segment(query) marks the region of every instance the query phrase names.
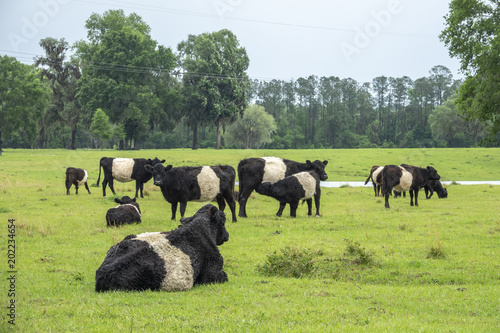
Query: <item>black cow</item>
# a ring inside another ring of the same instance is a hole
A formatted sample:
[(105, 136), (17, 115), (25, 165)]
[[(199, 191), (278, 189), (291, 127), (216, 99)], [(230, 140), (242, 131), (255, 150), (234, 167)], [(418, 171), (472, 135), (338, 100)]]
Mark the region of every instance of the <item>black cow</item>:
[(74, 185), (76, 189), (76, 194), (78, 194), (78, 190), (79, 186), (84, 185), (89, 194), (91, 194), (90, 190), (89, 189), (87, 181), (88, 177), (88, 174), (86, 170), (78, 168), (68, 167), (66, 170), (66, 176), (65, 183), (67, 191), (67, 195), (71, 194), (70, 193), (70, 188), (73, 184)]
[(439, 180), (440, 177), (435, 169), (429, 166), (426, 169), (405, 164), (400, 165), (402, 166), (390, 165), (386, 165), (382, 171), (382, 193), (385, 197), (385, 207), (390, 209), (389, 202), (389, 196), (392, 192), (393, 188), (401, 192), (406, 191), (410, 191), (410, 205), (413, 206), (413, 198), (415, 195), (415, 206), (418, 206), (418, 193), (419, 189), (425, 186), (429, 180)]
[(280, 206), (276, 215), (280, 217), (287, 203), (290, 205), (290, 216), (295, 218), (298, 205), (301, 200), (305, 200), (308, 205), (308, 215), (312, 216), (312, 198), (314, 197), (316, 212), (316, 217), (319, 217), (320, 199), (321, 196), (320, 181), (318, 174), (314, 171), (310, 171), (306, 172), (300, 172), (284, 178), (273, 184), (269, 182), (262, 182), (256, 189), (257, 193), (269, 196), (274, 198), (280, 202)]
[(116, 195), (113, 183), (114, 179), (120, 182), (128, 182), (136, 179), (136, 187), (135, 198), (137, 198), (139, 189), (141, 198), (143, 198), (143, 189), (144, 183), (148, 182), (152, 177), (151, 173), (146, 172), (144, 166), (148, 165), (152, 166), (158, 163), (164, 163), (166, 160), (159, 160), (156, 156), (154, 160), (149, 159), (121, 158), (113, 158), (103, 157), (100, 161), (99, 176), (97, 182), (97, 186), (99, 186), (101, 171), (101, 167), (104, 172), (104, 179), (102, 184), (103, 190), (103, 197), (106, 197), (106, 187), (109, 183), (109, 187), (112, 191), (113, 195)]
[(196, 212), (194, 216), (180, 220), (182, 225), (170, 232), (152, 232), (127, 236), (124, 240), (110, 248), (103, 262), (96, 272), (96, 282), (95, 289), (98, 293), (113, 290), (126, 290), (181, 291), (190, 289), (196, 284), (223, 283), (228, 281), (227, 275), (223, 270), (224, 261), (217, 247), (230, 239), (225, 227), (225, 217), (224, 213), (211, 204), (207, 204)]
[(136, 198), (132, 199), (128, 196), (124, 196), (120, 199), (115, 197), (114, 201), (120, 204), (118, 207), (111, 208), (107, 211), (106, 218), (107, 226), (119, 226), (124, 224), (141, 223), (141, 212), (138, 203), (136, 202)]
[(225, 210), (226, 201), (231, 210), (233, 223), (237, 221), (235, 212), (236, 204), (233, 194), (234, 190), (236, 173), (233, 167), (227, 165), (217, 166), (206, 166), (192, 167), (186, 166), (173, 168), (171, 164), (165, 167), (160, 163), (153, 166), (147, 165), (145, 167), (146, 171), (154, 177), (154, 184), (160, 187), (162, 193), (167, 202), (171, 203), (172, 219), (176, 218), (177, 204), (180, 203), (180, 213), (183, 218), (188, 201), (208, 202), (216, 198), (220, 210)]
[(430, 199), (432, 196), (435, 191), (437, 193), (439, 198), (447, 198), (448, 194), (447, 189), (443, 187), (440, 181), (438, 180), (429, 180), (427, 184), (424, 187), (425, 192), (426, 196), (426, 199)]
[(275, 157), (265, 157), (261, 158), (250, 158), (241, 160), (238, 165), (239, 187), (239, 217), (247, 217), (246, 210), (246, 203), (252, 192), (263, 182), (267, 182), (274, 183), (286, 177), (299, 172), (314, 170), (318, 175), (321, 181), (325, 181), (328, 177), (324, 169), (328, 163), (326, 160), (322, 162), (318, 160), (312, 162), (308, 160), (304, 163), (294, 161)]
[(381, 179), (381, 172), (383, 168), (383, 167), (378, 165), (374, 165), (371, 169), (370, 174), (366, 180), (364, 184), (365, 185), (367, 184), (370, 179), (372, 179), (372, 182), (375, 194), (375, 197), (379, 197), (380, 195)]

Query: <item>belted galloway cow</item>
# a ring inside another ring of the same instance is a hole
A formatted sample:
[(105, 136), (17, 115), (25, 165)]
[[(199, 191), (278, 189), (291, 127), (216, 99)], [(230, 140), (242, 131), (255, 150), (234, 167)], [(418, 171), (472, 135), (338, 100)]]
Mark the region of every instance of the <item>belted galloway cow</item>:
[(383, 170), (383, 166), (375, 165), (370, 169), (370, 174), (366, 180), (364, 184), (365, 185), (367, 184), (370, 179), (372, 179), (372, 182), (375, 194), (375, 197), (379, 197), (380, 195), (381, 181), (381, 171)]
[(316, 212), (316, 217), (319, 217), (320, 199), (321, 194), (320, 181), (318, 174), (314, 171), (307, 171), (294, 174), (276, 182), (277, 183), (263, 182), (256, 189), (257, 193), (269, 196), (274, 198), (280, 202), (280, 206), (276, 215), (280, 217), (287, 203), (290, 205), (290, 216), (295, 218), (298, 205), (301, 200), (305, 200), (308, 205), (308, 216), (312, 216), (312, 198), (314, 197)]
[(143, 191), (144, 183), (148, 182), (152, 177), (151, 173), (146, 172), (144, 167), (147, 165), (151, 166), (160, 163), (164, 163), (166, 160), (159, 160), (156, 156), (155, 159), (133, 158), (113, 158), (103, 157), (100, 161), (99, 174), (97, 182), (97, 186), (99, 186), (100, 178), (102, 169), (104, 173), (104, 179), (102, 183), (103, 191), (103, 197), (106, 197), (106, 187), (109, 183), (109, 187), (112, 191), (113, 195), (117, 195), (114, 189), (114, 181), (115, 179), (120, 182), (129, 182), (135, 179), (136, 183), (136, 187), (135, 198), (137, 198), (139, 190), (141, 198), (143, 198)]
[(241, 160), (238, 165), (239, 187), (239, 217), (247, 217), (246, 208), (247, 201), (253, 191), (263, 182), (269, 182), (272, 184), (293, 174), (301, 172), (314, 170), (318, 175), (321, 181), (327, 180), (328, 176), (325, 171), (325, 168), (328, 163), (326, 160), (322, 162), (318, 160), (312, 162), (308, 160), (304, 163), (276, 157), (265, 157), (261, 158), (249, 158)]
[(76, 192), (75, 194), (78, 194), (78, 187), (84, 185), (89, 194), (91, 194), (87, 183), (88, 175), (87, 171), (85, 169), (70, 167), (69, 166), (66, 170), (66, 174), (65, 183), (67, 191), (67, 195), (71, 194), (70, 193), (70, 188), (73, 184), (75, 186)]
[(385, 207), (390, 209), (389, 198), (393, 189), (394, 189), (400, 192), (410, 191), (410, 206), (413, 206), (413, 197), (415, 197), (415, 206), (418, 206), (418, 195), (419, 189), (425, 186), (429, 180), (439, 180), (440, 177), (435, 169), (429, 165), (427, 168), (423, 168), (402, 164), (401, 166), (393, 165), (386, 165), (382, 171), (382, 193), (385, 197)]
[(182, 225), (170, 232), (151, 232), (128, 236), (123, 240), (109, 249), (103, 262), (96, 272), (96, 280), (95, 291), (102, 292), (114, 290), (139, 291), (145, 290), (162, 291), (182, 291), (187, 290), (198, 284), (223, 283), (229, 279), (223, 269), (224, 260), (217, 247), (229, 240), (229, 235), (225, 227), (225, 217), (224, 213), (211, 204), (207, 204), (197, 211), (194, 216), (180, 220)]
[(124, 196), (120, 199), (115, 197), (114, 201), (120, 205), (116, 207), (111, 208), (107, 211), (106, 218), (106, 222), (108, 227), (113, 226), (119, 226), (124, 224), (141, 223), (141, 212), (139, 206), (140, 205), (136, 202), (136, 198), (132, 199), (128, 196)]
[(224, 212), (226, 201), (229, 206), (232, 214), (232, 221), (236, 223), (236, 203), (233, 195), (236, 175), (234, 168), (228, 165), (191, 167), (187, 166), (175, 167), (168, 165), (165, 167), (160, 163), (153, 166), (147, 165), (145, 167), (146, 171), (154, 177), (154, 184), (160, 188), (165, 200), (171, 204), (172, 220), (176, 218), (177, 205), (179, 202), (181, 218), (184, 216), (188, 200), (189, 201), (208, 202), (216, 199), (220, 210)]

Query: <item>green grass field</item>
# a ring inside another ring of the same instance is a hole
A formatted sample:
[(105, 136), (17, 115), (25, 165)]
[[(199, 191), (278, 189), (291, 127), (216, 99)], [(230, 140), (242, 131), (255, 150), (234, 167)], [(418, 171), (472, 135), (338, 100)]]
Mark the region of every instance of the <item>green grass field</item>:
[[(365, 181), (372, 165), (409, 163), (420, 166), (433, 165), (444, 181), (500, 180), (500, 149), (368, 149), (346, 150), (149, 150), (134, 151), (64, 150), (5, 150), (0, 159), (0, 198), (1, 308), (0, 331), (39, 332), (275, 332), (499, 332), (500, 321), (500, 185), (448, 185), (449, 198), (425, 200), (425, 193), (420, 193), (419, 207), (410, 207), (408, 198), (390, 199), (391, 209), (385, 209), (383, 199), (374, 197), (372, 186), (322, 189), (321, 218), (306, 217), (306, 204), (299, 207), (296, 220), (289, 217), (288, 206), (281, 218), (275, 216), (279, 204), (274, 199), (253, 194), (247, 206), (248, 217), (232, 224), (227, 207), (229, 241), (220, 247), (229, 281), (224, 284), (197, 286), (186, 292), (121, 292), (99, 293), (94, 292), (95, 272), (102, 262), (108, 249), (127, 235), (153, 231), (168, 231), (177, 227), (178, 221), (170, 221), (170, 206), (150, 180), (145, 187), (145, 199), (138, 199), (142, 212), (143, 223), (119, 228), (106, 228), (105, 215), (108, 208), (116, 206), (113, 196), (102, 198), (102, 189), (91, 186), (91, 196), (82, 187), (76, 197), (73, 187), (68, 197), (64, 185), (65, 169), (70, 166), (85, 168), (89, 173), (89, 184), (96, 184), (100, 157), (158, 157), (175, 166), (228, 164), (235, 167), (245, 157), (276, 156), (301, 161), (308, 159), (328, 160), (328, 181)], [(15, 219), (15, 296), (9, 296), (11, 269), (8, 264), (9, 219)], [(116, 183), (117, 196), (134, 195), (135, 183)], [(9, 324), (8, 307), (13, 299), (16, 307), (15, 325)], [(186, 216), (190, 216), (204, 204), (192, 202), (187, 205)]]

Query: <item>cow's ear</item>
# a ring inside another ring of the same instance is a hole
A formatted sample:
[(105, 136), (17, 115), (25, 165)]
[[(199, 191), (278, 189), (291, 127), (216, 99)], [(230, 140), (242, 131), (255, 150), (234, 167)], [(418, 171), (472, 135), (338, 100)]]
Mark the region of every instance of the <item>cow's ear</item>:
[(145, 167), (144, 165), (146, 171), (150, 173), (153, 173), (153, 169), (151, 165), (146, 164)]
[(171, 165), (167, 165), (164, 169), (164, 171), (170, 171), (168, 170), (172, 169), (173, 166)]
[(117, 198), (116, 198), (113, 200), (117, 203), (122, 204), (122, 203), (121, 199)]
[(328, 163), (328, 161), (326, 160), (325, 161), (324, 159), (323, 164), (325, 167)]
[(310, 160), (306, 160), (306, 162), (309, 166), (311, 163), (311, 161)]
[(131, 199), (133, 202), (136, 202), (136, 198), (134, 197), (135, 198)]
[(161, 163), (165, 163), (167, 161), (164, 159), (159, 162)]

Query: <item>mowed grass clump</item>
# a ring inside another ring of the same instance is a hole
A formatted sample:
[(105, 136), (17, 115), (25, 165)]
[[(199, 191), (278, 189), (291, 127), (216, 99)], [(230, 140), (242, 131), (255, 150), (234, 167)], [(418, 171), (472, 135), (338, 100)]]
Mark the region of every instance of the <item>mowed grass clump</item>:
[[(321, 218), (308, 217), (306, 205), (299, 206), (295, 220), (287, 215), (277, 218), (278, 201), (253, 193), (247, 204), (248, 219), (240, 218), (237, 223), (226, 222), (230, 240), (219, 247), (229, 281), (223, 284), (202, 285), (185, 292), (95, 292), (95, 272), (102, 263), (109, 249), (130, 234), (177, 229), (180, 220), (172, 221), (170, 207), (157, 187), (150, 181), (144, 186), (149, 195), (138, 199), (142, 214), (142, 223), (113, 228), (106, 228), (105, 215), (107, 210), (117, 205), (109, 190), (107, 199), (102, 197), (102, 188), (91, 187), (92, 195), (81, 189), (79, 195), (66, 195), (64, 176), (66, 167), (83, 167), (89, 172), (89, 184), (96, 184), (100, 157), (158, 157), (175, 166), (228, 164), (236, 168), (239, 160), (246, 157), (275, 156), (301, 161), (318, 159), (330, 161), (326, 169), (331, 181), (365, 181), (372, 164), (398, 164), (433, 165), (445, 180), (500, 180), (499, 149), (408, 149), (338, 150), (170, 150), (120, 151), (8, 150), (0, 157), (0, 220), (5, 228), (0, 234), (0, 249), (7, 255), (7, 219), (14, 219), (16, 227), (16, 327), (9, 326), (5, 314), (0, 319), (0, 331), (41, 332), (211, 332), (314, 332), (318, 331), (381, 332), (492, 332), (498, 329), (500, 217), (498, 213), (500, 186), (481, 185), (467, 186), (446, 186), (450, 195), (445, 199), (419, 197), (419, 207), (410, 207), (408, 198), (391, 198), (391, 209), (385, 209), (383, 200), (375, 198), (371, 184), (364, 187), (322, 188)], [(0, 291), (8, 302), (7, 259), (1, 264), (2, 280)], [(135, 183), (116, 183), (117, 197), (135, 193)], [(269, 274), (259, 268), (271, 263), (289, 275)], [(185, 216), (191, 216), (206, 203), (189, 202)]]

